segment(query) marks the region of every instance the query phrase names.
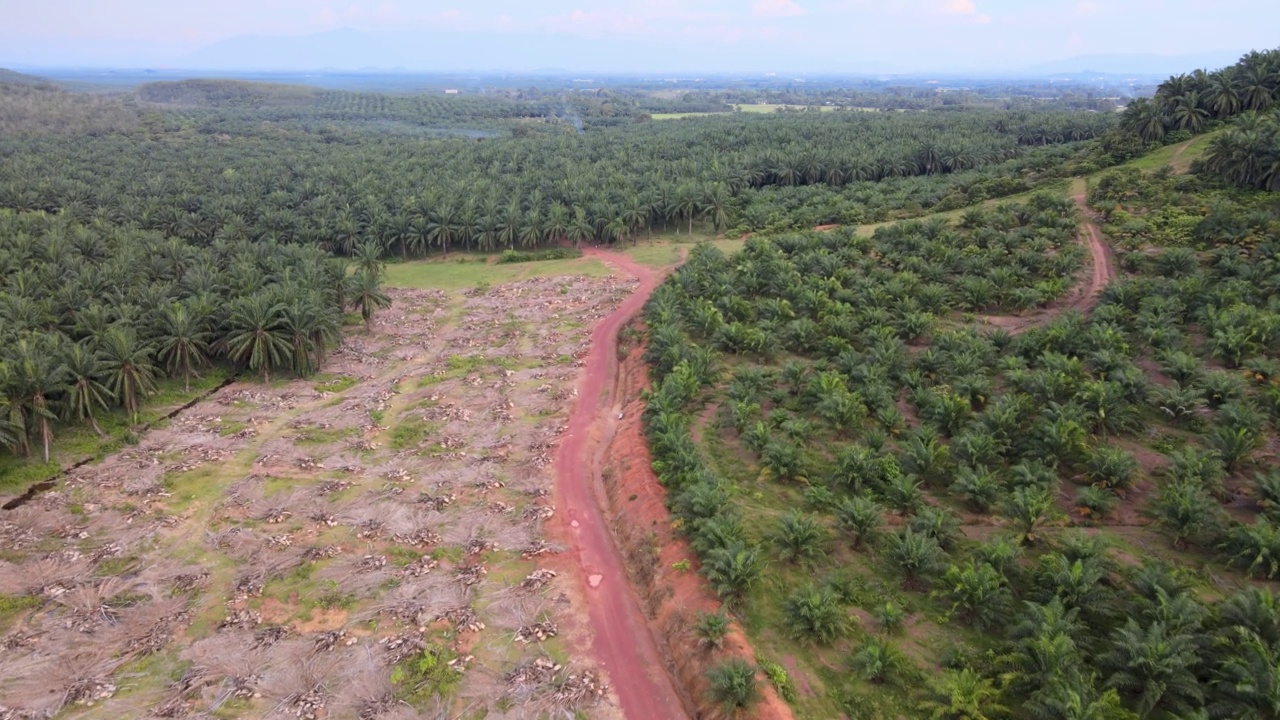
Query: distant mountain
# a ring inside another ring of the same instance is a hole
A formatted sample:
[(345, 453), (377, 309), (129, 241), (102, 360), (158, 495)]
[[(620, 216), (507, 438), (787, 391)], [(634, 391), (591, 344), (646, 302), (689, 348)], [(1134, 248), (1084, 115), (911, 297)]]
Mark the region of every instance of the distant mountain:
[(1245, 52), (1216, 52), (1174, 55), (1129, 54), (1093, 55), (1072, 57), (1064, 60), (1038, 64), (1026, 69), (1027, 74), (1075, 74), (1096, 73), (1116, 75), (1140, 75), (1165, 76), (1188, 72), (1200, 68), (1211, 70), (1234, 64)]
[[(219, 42), (169, 63), (173, 67), (210, 70), (384, 70), (393, 68), (411, 71), (449, 72), (463, 70), (528, 72), (536, 68), (554, 68), (571, 73), (644, 72), (762, 72), (776, 70), (779, 63), (794, 68), (831, 66), (830, 59), (790, 54), (784, 60), (762, 53), (746, 54), (726, 51), (722, 46), (684, 42), (677, 37), (665, 44), (652, 38), (636, 39), (615, 37), (598, 39), (549, 35), (451, 32), (371, 32), (340, 30), (325, 33), (295, 36), (242, 36)], [(872, 61), (834, 69), (842, 72), (869, 73), (894, 72), (894, 66)]]
[(22, 73), (2, 68), (0, 68), (0, 83), (23, 85), (56, 84), (52, 81), (42, 77)]

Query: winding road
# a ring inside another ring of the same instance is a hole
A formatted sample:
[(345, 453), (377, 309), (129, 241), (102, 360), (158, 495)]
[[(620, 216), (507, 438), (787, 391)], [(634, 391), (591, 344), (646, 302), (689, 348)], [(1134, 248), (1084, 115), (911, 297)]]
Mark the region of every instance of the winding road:
[(606, 388), (613, 390), (617, 372), (617, 342), (619, 330), (637, 314), (657, 284), (656, 273), (623, 255), (585, 248), (584, 253), (639, 279), (639, 286), (620, 306), (591, 329), (591, 343), (577, 397), (568, 421), (568, 428), (555, 456), (556, 488), (558, 502), (577, 561), (589, 615), (593, 654), (608, 676), (624, 717), (630, 720), (678, 720), (689, 717), (672, 682), (634, 591), (628, 582), (624, 562), (614, 542), (597, 488), (601, 469), (596, 459), (600, 428), (608, 426), (609, 398), (602, 397)]
[(1085, 192), (1077, 192), (1070, 197), (1080, 209), (1082, 216), (1080, 237), (1090, 251), (1091, 276), (1073, 292), (1071, 296), (1038, 312), (1022, 315), (982, 315), (977, 317), (983, 324), (1001, 328), (1014, 335), (1048, 324), (1064, 311), (1072, 309), (1086, 314), (1098, 304), (1102, 291), (1115, 277), (1116, 273), (1110, 248), (1103, 239), (1101, 231), (1091, 217)]

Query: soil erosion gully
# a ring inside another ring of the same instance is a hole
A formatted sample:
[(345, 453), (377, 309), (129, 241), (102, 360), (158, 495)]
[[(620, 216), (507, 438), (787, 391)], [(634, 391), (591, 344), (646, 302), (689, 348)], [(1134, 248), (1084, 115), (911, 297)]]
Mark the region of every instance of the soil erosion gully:
[(609, 398), (601, 396), (617, 379), (617, 342), (620, 329), (638, 313), (658, 282), (653, 271), (622, 255), (590, 249), (585, 252), (640, 280), (634, 293), (592, 329), (590, 346), (576, 402), (569, 417), (568, 428), (555, 456), (556, 489), (567, 525), (566, 536), (572, 543), (584, 587), (594, 654), (607, 673), (622, 712), (628, 720), (680, 719), (688, 716), (664, 664), (638, 600), (627, 579), (624, 563), (614, 541), (596, 489), (601, 470), (593, 445), (608, 422)]

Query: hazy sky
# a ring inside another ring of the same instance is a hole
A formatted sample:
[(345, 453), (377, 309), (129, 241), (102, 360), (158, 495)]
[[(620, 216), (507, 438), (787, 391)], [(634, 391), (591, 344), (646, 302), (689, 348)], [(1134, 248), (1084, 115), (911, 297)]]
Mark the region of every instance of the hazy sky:
[(951, 67), (996, 67), (1009, 62), (1029, 64), (1080, 55), (1123, 53), (1183, 54), (1204, 51), (1232, 51), (1280, 45), (1280, 0), (609, 0), (368, 0), (357, 2), (305, 0), (0, 0), (0, 62), (67, 65), (129, 62), (180, 65), (183, 57), (218, 41), (245, 35), (304, 35), (346, 28), (372, 32), (416, 30), (490, 34), (516, 44), (531, 38), (588, 38), (652, 44), (669, 66), (678, 62), (683, 48), (711, 49), (757, 60), (765, 53), (784, 63), (789, 54), (836, 63), (844, 59), (877, 60), (940, 69)]

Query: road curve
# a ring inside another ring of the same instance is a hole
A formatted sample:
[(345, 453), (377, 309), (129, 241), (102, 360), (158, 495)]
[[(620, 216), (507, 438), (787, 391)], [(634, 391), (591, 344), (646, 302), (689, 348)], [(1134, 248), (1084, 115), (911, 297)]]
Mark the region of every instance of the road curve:
[(589, 616), (593, 653), (607, 675), (624, 717), (630, 720), (679, 720), (688, 716), (666, 668), (636, 596), (629, 583), (621, 554), (617, 550), (596, 490), (600, 471), (596, 450), (611, 398), (603, 397), (605, 389), (613, 389), (617, 373), (617, 342), (619, 330), (639, 312), (658, 282), (654, 272), (623, 255), (588, 248), (583, 252), (639, 279), (639, 286), (616, 310), (595, 325), (576, 402), (571, 410), (566, 433), (555, 456), (556, 492), (580, 573)]

